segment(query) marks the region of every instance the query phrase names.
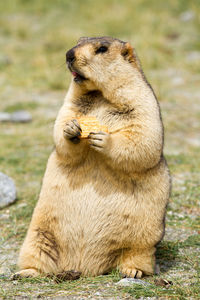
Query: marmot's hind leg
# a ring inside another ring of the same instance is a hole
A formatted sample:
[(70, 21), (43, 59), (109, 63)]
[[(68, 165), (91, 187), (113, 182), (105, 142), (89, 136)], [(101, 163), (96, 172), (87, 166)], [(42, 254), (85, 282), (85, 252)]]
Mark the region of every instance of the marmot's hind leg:
[(19, 258), (19, 265), (21, 270), (15, 274), (14, 273), (13, 279), (16, 279), (24, 277), (35, 277), (43, 274), (47, 275), (48, 274), (55, 274), (61, 271), (59, 267), (59, 247), (55, 239), (53, 234), (46, 230), (38, 229), (34, 231), (29, 231), (21, 250)]
[(120, 258), (119, 265), (119, 269), (122, 274), (128, 277), (139, 278), (141, 278), (143, 274), (148, 275), (150, 275), (154, 273), (155, 263), (155, 248), (153, 247), (150, 249), (141, 250), (143, 249), (134, 250), (128, 250), (124, 252)]

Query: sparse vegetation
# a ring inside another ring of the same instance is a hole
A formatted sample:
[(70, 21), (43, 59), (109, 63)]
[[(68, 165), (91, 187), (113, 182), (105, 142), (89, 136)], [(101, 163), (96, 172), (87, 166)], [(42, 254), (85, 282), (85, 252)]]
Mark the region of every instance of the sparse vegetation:
[[(23, 124), (0, 123), (0, 170), (13, 178), (16, 182), (18, 193), (18, 202), (0, 211), (0, 299), (13, 299), (26, 296), (29, 300), (36, 297), (49, 298), (60, 296), (67, 296), (71, 299), (86, 299), (90, 297), (94, 299), (112, 298), (117, 299), (128, 299), (154, 297), (165, 299), (198, 299), (200, 292), (199, 278), (200, 272), (198, 262), (200, 221), (199, 217), (200, 181), (200, 158), (199, 154), (200, 140), (200, 92), (199, 88), (200, 54), (200, 6), (199, 1), (173, 0), (162, 1), (150, 0), (116, 0), (86, 1), (54, 0), (45, 1), (35, 0), (9, 0), (0, 2), (1, 17), (0, 22), (0, 42), (1, 46), (0, 61), (0, 111), (10, 112), (23, 109), (28, 110), (33, 115), (33, 123)], [(116, 271), (109, 275), (92, 278), (82, 278), (76, 281), (56, 284), (52, 279), (28, 279), (17, 282), (8, 280), (10, 275), (16, 270), (16, 262), (18, 251), (23, 240), (38, 196), (43, 175), (48, 157), (53, 147), (52, 131), (55, 118), (69, 84), (70, 76), (65, 67), (65, 51), (73, 45), (80, 36), (97, 36), (99, 35), (111, 35), (130, 42), (135, 46), (143, 65), (144, 70), (160, 101), (165, 129), (165, 152), (173, 177), (173, 190), (167, 213), (165, 240), (158, 246), (157, 256), (160, 267), (160, 275), (144, 278), (153, 285), (147, 287), (137, 286), (123, 288), (115, 285), (121, 275)], [(159, 277), (169, 279), (174, 283), (169, 288), (159, 287), (154, 284), (154, 279)]]

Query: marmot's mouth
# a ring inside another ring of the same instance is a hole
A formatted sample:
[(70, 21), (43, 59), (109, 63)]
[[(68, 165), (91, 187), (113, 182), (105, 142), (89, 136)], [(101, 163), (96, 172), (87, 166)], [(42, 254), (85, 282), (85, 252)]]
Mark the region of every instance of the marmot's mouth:
[(68, 66), (68, 67), (72, 74), (74, 78), (74, 81), (79, 83), (85, 80), (87, 79), (79, 72), (78, 72), (73, 68), (72, 67), (69, 63)]
[(75, 71), (72, 71), (72, 75), (74, 76), (74, 81), (77, 82), (83, 82), (81, 81), (86, 80), (86, 78), (81, 74)]

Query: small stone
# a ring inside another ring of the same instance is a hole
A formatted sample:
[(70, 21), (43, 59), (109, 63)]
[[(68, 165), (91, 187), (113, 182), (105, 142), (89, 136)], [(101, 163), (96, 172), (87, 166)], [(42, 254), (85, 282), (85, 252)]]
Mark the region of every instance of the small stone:
[(174, 77), (173, 77), (171, 81), (174, 86), (177, 86), (185, 84), (184, 83), (184, 79), (182, 77), (178, 76)]
[(0, 214), (0, 220), (4, 220), (9, 219), (9, 215), (7, 214)]
[(11, 178), (4, 174), (0, 172), (0, 208), (6, 207), (8, 205), (12, 203), (16, 200), (16, 189), (14, 181)]
[(99, 292), (97, 292), (93, 295), (97, 296), (101, 296), (101, 293)]
[(3, 67), (11, 64), (12, 62), (10, 58), (6, 55), (0, 55), (0, 67)]
[(17, 122), (21, 123), (19, 122), (23, 123), (30, 122), (32, 121), (32, 117), (30, 113), (26, 111), (20, 110), (22, 111), (17, 111), (12, 113), (11, 116), (11, 121), (13, 122)]
[(0, 122), (7, 122), (11, 120), (11, 115), (8, 113), (4, 112), (0, 112)]
[(123, 286), (130, 286), (134, 284), (145, 286), (151, 285), (151, 284), (145, 281), (139, 279), (131, 278), (125, 278), (121, 279), (118, 283), (117, 281), (116, 285)]
[(188, 53), (186, 58), (188, 62), (198, 62), (200, 59), (200, 51), (192, 51)]

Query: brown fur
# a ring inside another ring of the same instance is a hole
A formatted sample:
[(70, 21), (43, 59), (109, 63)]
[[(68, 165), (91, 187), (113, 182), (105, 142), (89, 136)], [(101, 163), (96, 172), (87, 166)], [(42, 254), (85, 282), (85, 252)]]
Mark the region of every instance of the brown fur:
[[(155, 246), (163, 238), (165, 212), (170, 190), (170, 175), (163, 154), (163, 128), (158, 103), (150, 86), (147, 82), (142, 72), (141, 66), (132, 47), (128, 44), (113, 38), (105, 37), (101, 38), (82, 38), (72, 50), (76, 58), (70, 66), (71, 70), (78, 72), (87, 79), (79, 82), (72, 81), (65, 100), (56, 120), (54, 130), (55, 150), (49, 158), (38, 203), (34, 211), (31, 223), (25, 240), (20, 253), (18, 276), (36, 276), (40, 274), (55, 274), (70, 270), (81, 271), (83, 276), (104, 274), (117, 267), (125, 274), (132, 277), (140, 277), (144, 274), (153, 274), (155, 265)], [(90, 135), (88, 139), (79, 140), (80, 129), (75, 120), (71, 122), (72, 116), (78, 117), (84, 115), (95, 116), (100, 122), (109, 128), (109, 134), (101, 133)], [(102, 45), (109, 48), (104, 54), (96, 52)], [(78, 143), (73, 142), (73, 138), (79, 141)]]

